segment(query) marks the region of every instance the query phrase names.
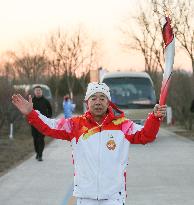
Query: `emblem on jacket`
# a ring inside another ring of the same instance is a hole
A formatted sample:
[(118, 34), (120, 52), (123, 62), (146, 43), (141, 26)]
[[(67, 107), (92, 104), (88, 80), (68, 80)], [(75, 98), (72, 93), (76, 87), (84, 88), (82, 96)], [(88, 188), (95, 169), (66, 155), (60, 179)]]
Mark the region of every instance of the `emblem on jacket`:
[(114, 150), (116, 148), (116, 144), (114, 140), (112, 139), (108, 141), (106, 145), (109, 150)]

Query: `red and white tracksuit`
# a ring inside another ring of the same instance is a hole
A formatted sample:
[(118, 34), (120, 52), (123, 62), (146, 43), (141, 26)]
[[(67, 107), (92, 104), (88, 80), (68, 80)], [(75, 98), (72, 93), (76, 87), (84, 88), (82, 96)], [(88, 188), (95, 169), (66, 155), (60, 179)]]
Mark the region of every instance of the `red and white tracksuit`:
[(50, 119), (42, 115), (37, 111), (33, 110), (27, 117), (28, 122), (35, 127), (46, 136), (50, 136), (54, 138), (71, 141), (73, 150), (74, 165), (75, 169), (74, 184), (74, 190), (73, 195), (78, 197), (78, 204), (87, 205), (87, 200), (90, 201), (89, 205), (96, 200), (101, 200), (102, 205), (106, 205), (110, 202), (111, 205), (117, 204), (119, 205), (124, 203), (125, 197), (125, 172), (128, 161), (129, 144), (145, 144), (153, 141), (156, 137), (160, 124), (160, 120), (151, 113), (148, 117), (143, 127), (124, 117), (124, 113), (117, 109), (113, 109), (110, 105), (106, 116), (104, 116), (103, 123), (100, 125), (95, 122), (90, 112), (86, 112), (84, 115), (67, 119), (62, 118), (58, 120), (54, 119)]

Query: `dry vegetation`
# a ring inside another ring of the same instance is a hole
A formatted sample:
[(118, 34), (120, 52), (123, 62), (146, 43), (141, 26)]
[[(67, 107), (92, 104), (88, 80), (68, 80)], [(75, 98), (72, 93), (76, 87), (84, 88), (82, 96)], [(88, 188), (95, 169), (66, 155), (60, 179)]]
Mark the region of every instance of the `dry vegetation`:
[[(14, 139), (10, 140), (7, 132), (3, 132), (0, 138), (0, 176), (1, 176), (11, 169), (18, 165), (20, 163), (32, 156), (34, 153), (33, 142), (31, 134), (30, 126), (25, 122), (23, 122), (21, 127), (16, 133), (14, 136)], [(51, 140), (51, 138), (45, 138), (46, 140), (46, 144), (48, 144)]]

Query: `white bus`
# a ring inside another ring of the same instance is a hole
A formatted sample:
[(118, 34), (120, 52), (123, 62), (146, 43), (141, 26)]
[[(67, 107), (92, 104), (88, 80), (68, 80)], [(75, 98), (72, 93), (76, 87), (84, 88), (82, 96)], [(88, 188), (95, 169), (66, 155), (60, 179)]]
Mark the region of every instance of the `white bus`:
[(144, 122), (147, 117), (148, 113), (153, 111), (153, 108), (156, 103), (156, 97), (155, 92), (151, 78), (146, 72), (110, 72), (112, 73), (107, 73), (103, 75), (100, 81), (106, 83), (110, 88), (112, 102), (116, 104), (119, 108), (125, 112), (126, 117), (134, 121), (139, 124), (144, 124)]

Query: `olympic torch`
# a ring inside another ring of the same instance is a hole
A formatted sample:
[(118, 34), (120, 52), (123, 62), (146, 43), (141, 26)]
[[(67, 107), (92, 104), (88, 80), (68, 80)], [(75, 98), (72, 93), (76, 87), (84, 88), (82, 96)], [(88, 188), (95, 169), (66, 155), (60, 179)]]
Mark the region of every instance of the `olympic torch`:
[(168, 96), (169, 88), (172, 76), (172, 72), (174, 60), (175, 50), (175, 40), (174, 35), (172, 30), (170, 18), (167, 15), (165, 18), (165, 22), (164, 24), (162, 33), (165, 46), (164, 47), (164, 53), (165, 63), (163, 77), (161, 89), (160, 95), (159, 104), (162, 105), (166, 104), (167, 96)]

